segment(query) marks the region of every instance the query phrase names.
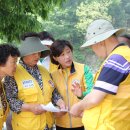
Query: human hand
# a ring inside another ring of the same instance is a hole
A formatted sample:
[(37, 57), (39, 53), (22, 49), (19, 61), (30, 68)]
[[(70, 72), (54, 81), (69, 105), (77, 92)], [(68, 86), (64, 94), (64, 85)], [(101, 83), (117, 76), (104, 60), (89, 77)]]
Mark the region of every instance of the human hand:
[(79, 102), (75, 104), (71, 107), (70, 112), (70, 114), (75, 117), (82, 117), (82, 115), (83, 111), (79, 108), (82, 108), (80, 107), (80, 103)]
[(35, 115), (39, 115), (46, 112), (41, 106), (40, 104), (30, 104), (30, 111), (34, 113)]
[(71, 90), (75, 96), (80, 97), (82, 96), (82, 88), (81, 88), (79, 83), (78, 82), (74, 82), (73, 84), (72, 82), (72, 86)]
[(66, 107), (65, 102), (61, 99), (59, 99), (56, 104), (59, 108), (64, 110), (67, 109), (67, 105)]

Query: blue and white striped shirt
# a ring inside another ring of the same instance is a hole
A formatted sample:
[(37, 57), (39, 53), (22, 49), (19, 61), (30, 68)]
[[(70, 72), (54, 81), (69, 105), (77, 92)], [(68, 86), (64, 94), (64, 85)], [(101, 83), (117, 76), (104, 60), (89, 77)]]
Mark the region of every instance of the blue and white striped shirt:
[(96, 82), (95, 83), (94, 89), (96, 89), (110, 94), (114, 94), (115, 95), (117, 93), (119, 84), (126, 79), (126, 78), (130, 72), (130, 62), (129, 62), (122, 56), (118, 54), (114, 54), (112, 55), (108, 58), (104, 64), (104, 65)]

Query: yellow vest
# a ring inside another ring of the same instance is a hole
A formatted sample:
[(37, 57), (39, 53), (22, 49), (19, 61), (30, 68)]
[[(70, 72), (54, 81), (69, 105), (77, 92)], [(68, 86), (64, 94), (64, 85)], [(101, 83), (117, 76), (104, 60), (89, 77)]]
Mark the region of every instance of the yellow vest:
[[(6, 120), (7, 114), (8, 116), (9, 108), (7, 103), (7, 109), (5, 113), (3, 111), (2, 103), (1, 98), (0, 96), (0, 130), (2, 130), (3, 124)], [(3, 91), (4, 92), (3, 85), (1, 82)], [(4, 93), (4, 94), (5, 94), (6, 93)]]
[(0, 98), (0, 130), (2, 130), (3, 125), (4, 121), (3, 108), (2, 107), (1, 96)]
[[(83, 79), (84, 71), (84, 66), (83, 64), (75, 63), (74, 62), (74, 66), (76, 71), (74, 73), (70, 73), (70, 69), (69, 68), (65, 70), (60, 69), (56, 71), (53, 73), (52, 74), (53, 80), (55, 83), (59, 93), (61, 94), (64, 100), (66, 105), (67, 105), (70, 110), (71, 106), (80, 101), (72, 92), (71, 89), (73, 81), (79, 81), (80, 85), (80, 87), (81, 85), (84, 92), (85, 88)], [(72, 128), (79, 127), (83, 126), (81, 118), (76, 118), (72, 117), (69, 113), (66, 113), (65, 115), (59, 118), (56, 118), (56, 125), (61, 127), (68, 128)]]
[[(126, 79), (122, 82), (120, 83), (117, 94), (115, 95), (108, 94), (102, 102), (97, 106), (88, 110), (84, 111), (83, 117), (82, 120), (85, 127), (85, 129), (90, 130), (130, 130), (130, 75), (128, 75)], [(129, 63), (130, 61), (130, 49), (126, 46), (119, 46), (111, 53), (105, 61), (113, 54), (119, 54), (123, 56)], [(96, 75), (95, 80), (96, 81), (102, 69), (103, 66), (103, 64), (99, 70), (99, 73)]]
[(52, 73), (53, 73), (53, 72), (58, 70), (58, 65), (54, 64), (50, 61), (50, 65), (49, 72)]
[[(46, 113), (47, 117), (46, 116), (47, 120), (47, 124), (49, 128), (53, 127), (54, 121), (54, 117), (52, 112), (48, 112)], [(51, 73), (57, 70), (58, 69), (58, 65), (53, 64), (50, 60), (49, 74), (50, 73)]]
[[(17, 67), (17, 68), (16, 72), (14, 76), (18, 87), (18, 99), (19, 99), (26, 103), (35, 104), (35, 103), (42, 104), (46, 104), (50, 102), (51, 101), (52, 93), (54, 89), (54, 85), (52, 79), (51, 79), (49, 74), (48, 71), (41, 66), (38, 66), (39, 69), (42, 76), (43, 86), (43, 92), (40, 88), (37, 82), (20, 64)], [(42, 130), (45, 128), (46, 124), (46, 114), (44, 113), (40, 115), (36, 115), (31, 112), (27, 112), (27, 111), (25, 112), (21, 112), (18, 114), (17, 114), (13, 112), (12, 117), (12, 122), (13, 130)]]
[[(54, 117), (52, 112), (46, 112), (47, 118), (47, 124), (49, 128), (52, 128), (54, 123)], [(53, 64), (51, 61), (50, 59), (49, 64), (49, 71), (48, 69), (49, 73), (51, 73), (57, 70), (58, 69), (58, 65)], [(42, 62), (41, 63), (42, 65)]]

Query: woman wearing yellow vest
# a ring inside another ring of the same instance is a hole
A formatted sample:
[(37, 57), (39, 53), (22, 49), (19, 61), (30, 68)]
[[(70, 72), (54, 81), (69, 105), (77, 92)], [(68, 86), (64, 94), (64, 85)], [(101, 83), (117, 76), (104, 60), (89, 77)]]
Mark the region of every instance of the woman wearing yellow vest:
[(99, 19), (92, 22), (89, 26), (87, 30), (87, 36), (86, 34), (87, 39), (86, 43), (81, 46), (82, 47), (90, 46), (97, 56), (105, 59), (98, 72), (95, 77), (95, 82), (94, 87), (90, 94), (86, 95), (83, 100), (71, 107), (70, 113), (74, 116), (78, 116), (84, 111), (82, 120), (84, 125), (87, 130), (130, 130), (130, 50), (128, 46), (124, 44), (118, 44), (117, 35), (121, 34), (124, 30), (122, 29), (115, 29), (109, 21), (103, 19)]
[(20, 55), (18, 49), (15, 47), (11, 45), (5, 44), (1, 44), (0, 47), (0, 80), (1, 78), (0, 85), (0, 130), (2, 130), (3, 124), (6, 119), (7, 114), (8, 110), (8, 106), (7, 104), (5, 95), (4, 90), (2, 84), (2, 80), (5, 76), (10, 75), (8, 76), (13, 76), (16, 70), (16, 64), (18, 56)]
[[(41, 54), (41, 52), (45, 55), (49, 54), (49, 52), (48, 48), (47, 48), (41, 44), (40, 39), (37, 37), (27, 37), (22, 43), (19, 49), (20, 50), (21, 58), (18, 65), (17, 66), (16, 72), (13, 77), (6, 77), (4, 83), (5, 89), (7, 96), (7, 100), (9, 104), (12, 111), (12, 122), (13, 130), (40, 130), (47, 129), (46, 124), (46, 111), (42, 109), (41, 104), (46, 104), (50, 102), (52, 97), (52, 92), (54, 91), (55, 87), (50, 75), (47, 70), (42, 67), (37, 65), (38, 60), (39, 61)], [(59, 99), (56, 103), (57, 105), (62, 103)]]
[[(93, 85), (92, 82), (93, 79), (92, 74), (87, 66), (83, 64), (78, 63), (73, 61), (73, 57), (72, 54), (73, 48), (71, 44), (68, 41), (64, 40), (56, 40), (51, 46), (51, 52), (52, 62), (59, 65), (59, 66), (58, 70), (52, 73), (53, 80), (55, 83), (59, 93), (62, 95), (66, 105), (70, 111), (71, 106), (80, 101), (71, 91), (71, 88), (73, 84), (78, 83), (81, 85), (82, 91), (88, 90), (87, 91), (88, 94), (90, 92)], [(56, 118), (56, 130), (68, 130), (66, 129), (73, 130), (84, 130), (84, 128), (80, 118), (75, 118), (70, 115), (69, 112), (63, 112), (55, 114)]]

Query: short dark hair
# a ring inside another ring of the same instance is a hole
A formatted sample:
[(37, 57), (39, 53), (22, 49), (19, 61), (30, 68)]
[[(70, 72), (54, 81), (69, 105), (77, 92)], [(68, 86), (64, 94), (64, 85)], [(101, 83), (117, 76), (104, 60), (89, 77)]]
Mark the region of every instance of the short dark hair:
[(51, 55), (51, 59), (52, 63), (57, 64), (58, 66), (59, 63), (53, 59), (53, 55), (55, 57), (59, 57), (63, 51), (66, 46), (70, 48), (72, 52), (73, 50), (73, 48), (69, 41), (65, 40), (58, 40), (54, 41), (55, 42), (51, 45), (50, 49), (51, 53), (50, 57)]
[(38, 34), (41, 41), (42, 40), (48, 39), (54, 41), (55, 40), (52, 35), (48, 32), (47, 31), (43, 31)]
[(14, 56), (18, 56), (19, 58), (20, 54), (20, 53), (17, 47), (14, 46), (9, 44), (0, 44), (0, 65), (5, 65), (9, 56), (16, 57)]
[(39, 39), (39, 37), (38, 33), (34, 32), (27, 32), (23, 34), (20, 36), (20, 39), (24, 41), (27, 37), (38, 37)]
[(119, 36), (119, 37), (123, 37), (129, 39), (130, 41), (130, 34), (122, 34), (120, 35)]

